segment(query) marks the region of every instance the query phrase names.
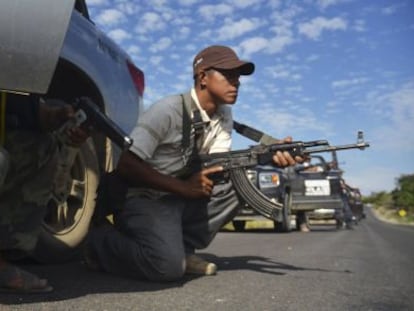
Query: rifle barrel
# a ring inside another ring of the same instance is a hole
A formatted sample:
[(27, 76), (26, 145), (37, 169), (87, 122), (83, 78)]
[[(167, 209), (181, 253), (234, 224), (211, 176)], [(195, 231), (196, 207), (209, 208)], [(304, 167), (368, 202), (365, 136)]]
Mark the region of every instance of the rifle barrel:
[(303, 151), (307, 154), (325, 152), (334, 151), (352, 149), (358, 149), (363, 150), (371, 145), (367, 142), (363, 142), (361, 143), (354, 144), (350, 144), (335, 146), (328, 146), (316, 148), (309, 148)]

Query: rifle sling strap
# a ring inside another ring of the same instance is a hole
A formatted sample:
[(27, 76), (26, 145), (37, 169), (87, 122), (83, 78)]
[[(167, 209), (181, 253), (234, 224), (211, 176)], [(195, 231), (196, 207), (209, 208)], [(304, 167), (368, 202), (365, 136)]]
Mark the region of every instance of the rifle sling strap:
[(191, 153), (184, 166), (173, 174), (179, 178), (186, 178), (194, 172), (199, 169), (200, 162), (197, 160), (199, 152), (203, 143), (204, 135), (205, 124), (201, 117), (200, 111), (192, 99), (190, 93), (181, 94), (181, 98), (183, 114), (182, 125), (182, 144), (181, 142), (182, 153), (184, 154), (191, 145), (191, 132), (194, 127), (194, 142), (193, 147)]
[(264, 145), (269, 145), (274, 144), (279, 142), (279, 140), (256, 129), (251, 127), (244, 124), (242, 124), (234, 120), (233, 123), (233, 129), (238, 133), (254, 141)]
[(200, 149), (202, 143), (205, 123), (203, 121), (199, 110), (196, 105), (192, 99), (190, 93), (182, 94), (181, 93), (183, 114), (182, 126), (183, 130), (182, 135), (182, 146), (183, 150), (187, 149), (190, 145), (190, 140), (192, 127), (194, 128), (195, 134), (195, 141), (196, 139), (195, 145)]

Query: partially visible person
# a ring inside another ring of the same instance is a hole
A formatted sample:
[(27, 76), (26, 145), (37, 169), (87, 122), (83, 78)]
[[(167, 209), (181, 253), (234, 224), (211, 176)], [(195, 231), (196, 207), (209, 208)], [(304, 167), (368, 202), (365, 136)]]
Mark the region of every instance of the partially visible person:
[(341, 194), (342, 202), (342, 208), (338, 209), (335, 210), (334, 219), (335, 217), (336, 225), (337, 229), (340, 229), (345, 228), (349, 230), (350, 230), (354, 229), (353, 222), (353, 215), (350, 204), (349, 198), (349, 194), (346, 183), (343, 179), (340, 179)]
[(352, 212), (353, 223), (356, 224), (363, 218), (364, 218), (364, 213), (363, 208), (362, 195), (359, 188), (354, 188), (347, 184), (346, 186), (347, 188), (349, 200), (349, 204)]
[[(26, 96), (12, 93), (1, 93), (2, 103), (1, 126), (0, 135), (3, 144), (0, 148), (0, 171), (3, 176), (3, 183), (0, 183), (0, 291), (11, 293), (32, 293), (47, 292), (53, 289), (46, 280), (26, 271), (7, 261), (3, 254), (17, 251), (30, 252), (35, 247), (37, 239), (46, 210), (46, 205), (50, 198), (58, 154), (56, 139), (51, 133), (75, 115), (72, 107), (60, 100), (43, 100), (40, 96), (30, 95)], [(88, 138), (88, 132), (80, 127), (68, 129), (67, 135), (72, 146), (79, 146)]]
[[(114, 215), (114, 226), (103, 226), (90, 232), (89, 241), (85, 253), (85, 259), (89, 267), (120, 275), (143, 280), (158, 281), (169, 281), (181, 279), (185, 274), (214, 275), (217, 269), (216, 264), (207, 261), (195, 254), (195, 250), (207, 247), (221, 227), (238, 213), (239, 201), (231, 182), (214, 184), (208, 175), (222, 171), (222, 167), (218, 166), (203, 169), (199, 166), (193, 166), (191, 160), (202, 154), (230, 151), (233, 120), (231, 110), (237, 99), (240, 82), (240, 76), (253, 74), (255, 64), (240, 60), (231, 48), (224, 46), (211, 46), (197, 53), (193, 62), (194, 87), (185, 93), (167, 97), (152, 105), (139, 119), (131, 135), (134, 140), (132, 147), (121, 155), (116, 171), (129, 185), (126, 201)], [(281, 166), (294, 165), (300, 158), (293, 159), (288, 152), (278, 151), (273, 158), (275, 164)], [(198, 129), (194, 123), (187, 131), (183, 119), (188, 117), (201, 126)], [(189, 144), (184, 143), (187, 133), (190, 140)]]
[(300, 232), (302, 232), (307, 233), (311, 231), (309, 224), (309, 221), (307, 213), (304, 211), (298, 211), (296, 215), (296, 217), (297, 227), (298, 227)]

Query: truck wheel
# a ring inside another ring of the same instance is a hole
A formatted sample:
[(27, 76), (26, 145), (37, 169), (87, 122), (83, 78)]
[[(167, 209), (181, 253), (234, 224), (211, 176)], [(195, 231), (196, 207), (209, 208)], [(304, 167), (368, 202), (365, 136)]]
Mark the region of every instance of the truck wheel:
[(44, 219), (42, 229), (37, 246), (31, 254), (32, 258), (43, 263), (57, 263), (72, 260), (79, 254), (80, 245), (86, 236), (91, 220), (94, 211), (96, 194), (99, 178), (99, 170), (98, 161), (94, 145), (91, 139), (88, 139), (77, 151), (72, 158), (72, 164), (64, 178), (56, 178), (53, 198), (49, 201), (47, 213)]
[(287, 191), (284, 198), (284, 203), (282, 209), (282, 222), (274, 221), (274, 230), (277, 232), (289, 232), (291, 231), (290, 218), (290, 212), (292, 200), (291, 194)]
[(236, 221), (232, 221), (232, 224), (235, 230), (235, 231), (240, 232), (246, 231), (245, 230), (246, 221), (242, 220), (234, 220)]

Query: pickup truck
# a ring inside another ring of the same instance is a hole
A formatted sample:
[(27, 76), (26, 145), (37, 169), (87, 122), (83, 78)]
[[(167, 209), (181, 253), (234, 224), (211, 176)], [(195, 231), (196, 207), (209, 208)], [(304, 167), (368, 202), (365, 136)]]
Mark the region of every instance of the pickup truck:
[[(338, 168), (331, 167), (330, 163), (337, 163), (336, 153), (332, 152), (332, 161), (326, 161), (324, 156), (318, 155), (312, 155), (308, 164), (289, 167), (283, 169), (271, 166), (265, 168), (258, 166), (247, 171), (247, 175), (252, 183), (264, 194), (270, 199), (281, 205), (282, 210), (280, 219), (271, 219), (274, 223), (275, 232), (290, 232), (295, 225), (298, 230), (299, 223), (295, 222), (298, 212), (312, 212), (316, 210), (323, 209), (328, 210), (333, 212), (342, 210), (344, 204), (342, 196), (340, 182), (343, 171)], [(241, 208), (239, 213), (232, 222), (233, 226), (237, 232), (244, 230), (246, 220), (252, 220), (262, 217), (256, 210), (254, 206), (247, 206), (245, 203)]]
[(330, 167), (331, 161), (326, 161), (324, 157), (319, 155), (317, 156), (313, 155), (311, 158), (309, 167), (304, 167), (288, 168), (288, 175), (289, 185), (288, 190), (291, 197), (289, 207), (293, 212), (302, 211), (311, 211), (320, 208), (330, 208), (332, 209), (341, 208), (343, 203), (341, 195), (341, 191), (340, 182), (343, 171), (337, 168)]
[[(79, 97), (88, 97), (96, 104), (98, 108), (127, 133), (131, 131), (143, 106), (144, 74), (133, 62), (126, 52), (96, 27), (89, 15), (88, 8), (84, 0), (46, 0), (28, 1), (2, 1), (0, 13), (0, 77), (0, 90), (40, 94), (47, 98), (58, 98), (70, 102)], [(48, 205), (48, 212), (44, 220), (41, 236), (38, 244), (31, 256), (41, 262), (62, 262), (72, 259), (78, 252), (79, 248), (87, 233), (95, 206), (96, 191), (101, 173), (111, 169), (119, 156), (120, 149), (100, 133), (96, 133), (75, 153), (69, 169), (63, 170), (56, 180), (52, 199)]]

